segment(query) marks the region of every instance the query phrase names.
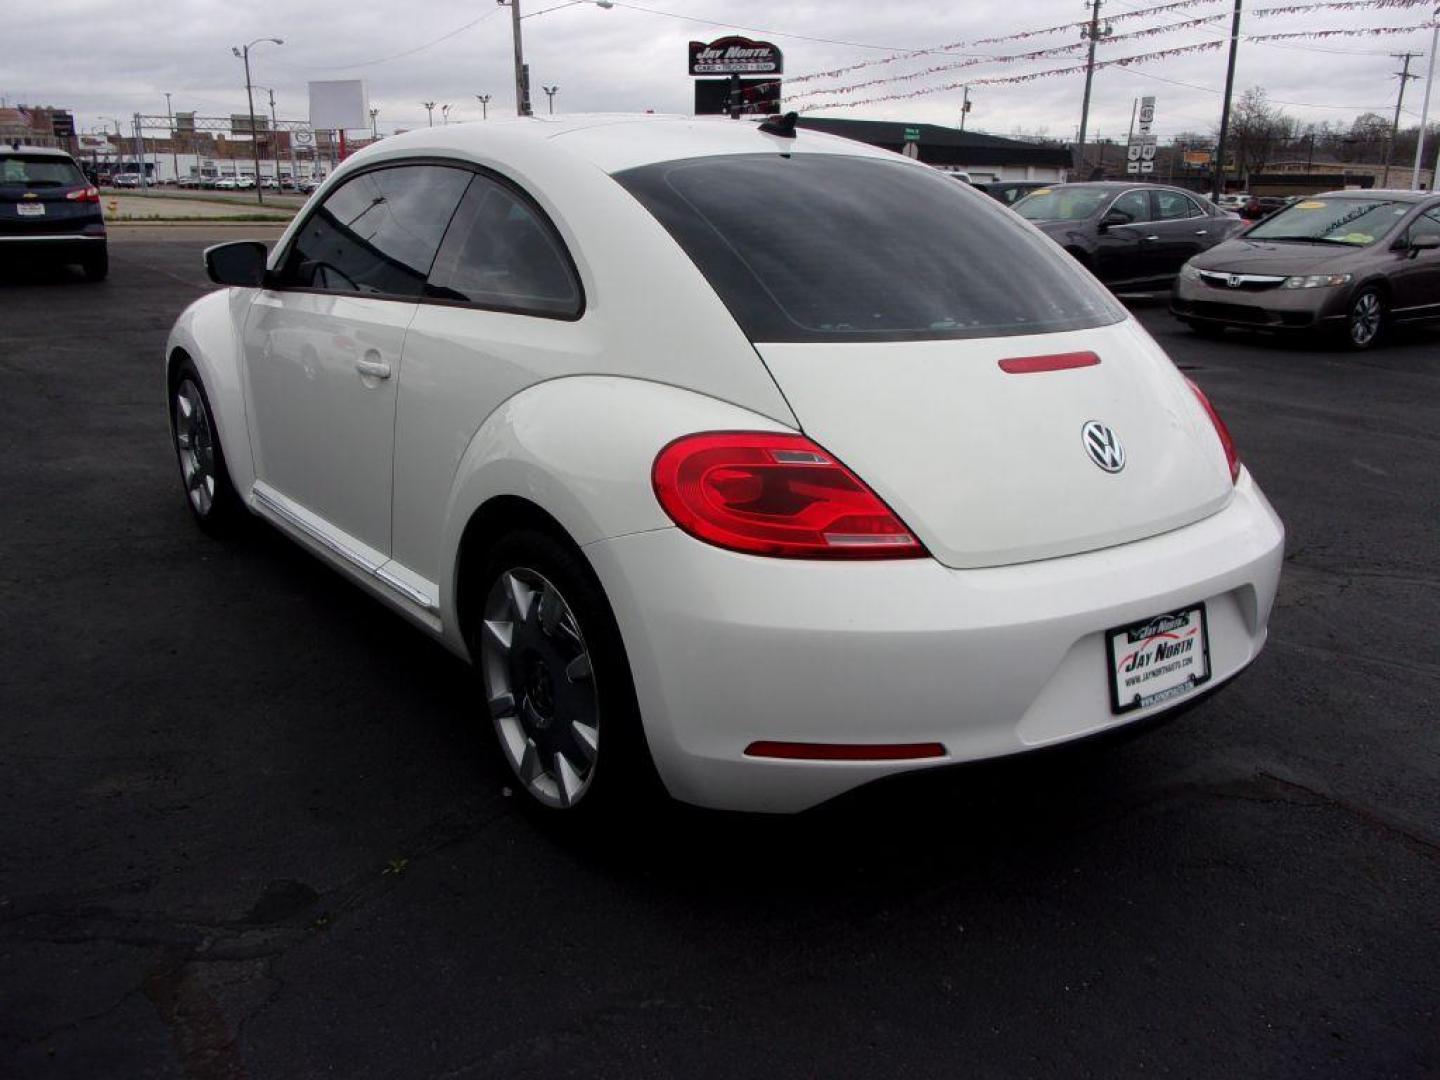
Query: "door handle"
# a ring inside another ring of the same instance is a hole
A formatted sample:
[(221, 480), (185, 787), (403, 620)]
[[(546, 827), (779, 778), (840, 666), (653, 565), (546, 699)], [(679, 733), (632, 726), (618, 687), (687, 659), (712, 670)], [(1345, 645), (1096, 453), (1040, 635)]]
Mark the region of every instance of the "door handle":
[(1159, 240), (1159, 235), (1147, 235), (1141, 238), (1144, 241), (1151, 242), (1155, 242)]
[(357, 360), (354, 368), (363, 376), (383, 380), (391, 377), (391, 368), (389, 364), (384, 362), (365, 360)]
[(1207, 235), (1208, 230), (1203, 229), (1195, 231), (1194, 235), (1203, 236)]

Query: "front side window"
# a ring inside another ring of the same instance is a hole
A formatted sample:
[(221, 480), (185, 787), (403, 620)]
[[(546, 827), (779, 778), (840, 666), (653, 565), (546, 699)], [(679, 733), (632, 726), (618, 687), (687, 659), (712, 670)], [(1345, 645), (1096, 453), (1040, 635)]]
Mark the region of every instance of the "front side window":
[(1411, 241), (1422, 236), (1440, 236), (1440, 205), (1437, 205), (1424, 213), (1413, 222), (1409, 231)]
[(1179, 192), (1158, 189), (1154, 193), (1156, 204), (1156, 220), (1178, 220), (1200, 215), (1202, 211), (1190, 198)]
[(448, 300), (525, 313), (571, 318), (579, 316), (582, 305), (581, 289), (569, 258), (558, 237), (536, 209), (504, 185), (485, 176), (476, 176), (461, 202), (430, 272), (424, 295), (431, 299)]
[(1124, 310), (1070, 262), (1058, 245), (1014, 220), (997, 202), (936, 172), (882, 159), (824, 154), (745, 154), (663, 162), (620, 172), (614, 177), (662, 224), (699, 269), (753, 342), (881, 341), (957, 338), (1041, 333), (1099, 326), (1123, 320)]
[(296, 236), (279, 274), (278, 286), (396, 297), (418, 297), (447, 226), (472, 174), (463, 169), (434, 165), (411, 165), (376, 169), (350, 178), (327, 196)]
[(1149, 203), (1148, 193), (1144, 191), (1131, 191), (1119, 196), (1112, 205), (1107, 213), (1124, 213), (1131, 222), (1143, 222), (1149, 220), (1151, 214)]
[(1322, 243), (1351, 246), (1367, 246), (1391, 231), (1410, 210), (1413, 204), (1380, 198), (1359, 196), (1305, 198), (1245, 232), (1246, 239)]

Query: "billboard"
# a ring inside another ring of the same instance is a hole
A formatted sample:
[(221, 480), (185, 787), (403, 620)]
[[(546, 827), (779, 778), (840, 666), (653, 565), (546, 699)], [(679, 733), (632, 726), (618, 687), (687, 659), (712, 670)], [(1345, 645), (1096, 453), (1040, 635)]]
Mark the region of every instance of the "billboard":
[(368, 91), (364, 80), (309, 81), (309, 120), (311, 128), (325, 130), (366, 129), (370, 127)]
[[(251, 135), (251, 114), (232, 114), (230, 120), (231, 131), (233, 135)], [(254, 133), (262, 135), (269, 131), (269, 118), (258, 111), (254, 116)]]
[(689, 72), (690, 76), (735, 74), (744, 75), (777, 75), (783, 73), (783, 53), (774, 44), (731, 34), (708, 43), (694, 41), (689, 42)]

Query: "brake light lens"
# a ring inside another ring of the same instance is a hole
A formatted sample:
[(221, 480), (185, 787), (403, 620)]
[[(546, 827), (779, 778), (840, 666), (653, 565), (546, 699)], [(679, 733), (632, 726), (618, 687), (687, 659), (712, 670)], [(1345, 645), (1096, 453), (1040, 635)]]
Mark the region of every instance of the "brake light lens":
[(812, 441), (800, 435), (748, 432), (713, 432), (682, 437), (667, 445), (656, 458), (651, 478), (659, 504), (681, 529), (707, 543), (732, 550), (775, 557), (839, 559), (887, 559), (925, 557), (925, 549), (885, 503), (839, 461)]
[(1206, 395), (1194, 381), (1187, 378), (1186, 381), (1210, 419), (1218, 436), (1224, 451), (1232, 482), (1238, 481), (1241, 463), (1231, 435), (1227, 427), (1216, 411)]
[(65, 198), (70, 201), (90, 203), (98, 203), (100, 200), (99, 192), (97, 188), (93, 186), (86, 186), (85, 188), (72, 191), (66, 193)]

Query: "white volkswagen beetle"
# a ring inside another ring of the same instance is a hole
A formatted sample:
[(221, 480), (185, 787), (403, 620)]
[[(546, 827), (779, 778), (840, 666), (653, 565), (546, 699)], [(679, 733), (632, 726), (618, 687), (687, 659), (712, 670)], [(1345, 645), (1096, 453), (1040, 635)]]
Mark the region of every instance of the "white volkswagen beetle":
[(656, 774), (674, 798), (714, 807), (796, 812), (881, 776), (1064, 742), (1167, 710), (1238, 674), (1261, 650), (1282, 561), (1283, 529), (1208, 403), (1126, 311), (1046, 238), (984, 195), (902, 157), (776, 122), (613, 116), (521, 120), (417, 129), (356, 154), (323, 185), (277, 244), (227, 243), (205, 253), (211, 277), (226, 287), (194, 303), (178, 320), (165, 350), (169, 413), (185, 489), (197, 520), (212, 532), (249, 510), (304, 545), (478, 668), (477, 713), (488, 717), (522, 791), (556, 813), (594, 814)]

